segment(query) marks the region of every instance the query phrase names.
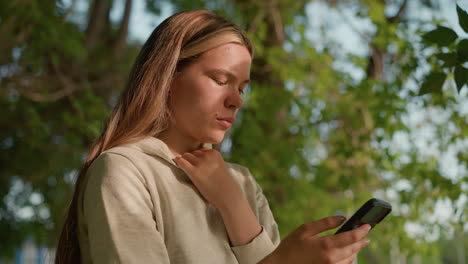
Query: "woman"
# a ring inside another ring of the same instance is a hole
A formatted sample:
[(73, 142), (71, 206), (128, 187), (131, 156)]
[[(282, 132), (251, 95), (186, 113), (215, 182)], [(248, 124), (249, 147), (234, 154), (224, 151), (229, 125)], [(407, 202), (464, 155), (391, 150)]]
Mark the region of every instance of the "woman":
[(368, 225), (339, 235), (318, 237), (318, 233), (337, 227), (345, 220), (341, 217), (330, 217), (302, 225), (280, 243), (278, 230), (267, 201), (258, 185), (245, 167), (225, 162), (219, 152), (210, 147), (221, 142), (226, 132), (231, 126), (242, 103), (241, 95), (248, 82), (253, 52), (249, 40), (237, 26), (207, 11), (190, 11), (173, 15), (158, 26), (144, 45), (131, 72), (127, 87), (110, 117), (103, 132), (93, 145), (78, 177), (75, 192), (60, 239), (56, 257), (56, 263), (271, 263), (350, 263), (361, 248), (367, 245), (368, 241), (365, 236), (370, 229)]

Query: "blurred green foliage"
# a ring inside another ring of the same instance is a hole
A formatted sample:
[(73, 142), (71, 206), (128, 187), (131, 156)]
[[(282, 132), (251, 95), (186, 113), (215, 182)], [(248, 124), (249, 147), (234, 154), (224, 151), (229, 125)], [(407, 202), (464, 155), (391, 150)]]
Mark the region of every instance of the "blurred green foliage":
[[(467, 191), (468, 134), (467, 87), (468, 39), (434, 16), (443, 1), (410, 1), (415, 7), (431, 14), (431, 18), (411, 15), (408, 1), (358, 0), (353, 1), (339, 0), (324, 2), (323, 25), (314, 25), (307, 10), (316, 7), (313, 1), (284, 0), (266, 1), (226, 0), (196, 0), (159, 1), (147, 0), (147, 10), (159, 15), (163, 5), (171, 5), (176, 10), (207, 8), (242, 25), (254, 43), (255, 55), (251, 76), (251, 89), (245, 96), (246, 105), (222, 146), (228, 160), (247, 166), (261, 185), (269, 201), (283, 236), (302, 223), (337, 213), (351, 214), (365, 201), (373, 196), (390, 201), (395, 211), (371, 235), (373, 242), (360, 256), (360, 263), (390, 263), (392, 259), (406, 258), (422, 263), (443, 258), (457, 255), (448, 252), (459, 249), (460, 245), (449, 240), (451, 233), (460, 234), (467, 219), (466, 195)], [(36, 242), (54, 247), (71, 194), (74, 177), (92, 141), (97, 135), (124, 85), (130, 68), (141, 44), (127, 41), (129, 13), (133, 0), (125, 0), (125, 9), (117, 21), (110, 19), (110, 12), (117, 1), (80, 1), (89, 4), (87, 11), (76, 10), (76, 1), (13, 1), (3, 2), (0, 11), (0, 110), (0, 197), (0, 234), (2, 238), (0, 258), (8, 258), (26, 237), (33, 237)], [(333, 29), (331, 13), (342, 18), (341, 24), (349, 23), (349, 29), (361, 37), (362, 46), (356, 48), (368, 50), (367, 55), (343, 54), (343, 48), (326, 34)], [(345, 19), (345, 10), (352, 10), (354, 18), (369, 21), (375, 30), (361, 32)], [(445, 201), (451, 218), (448, 222), (438, 222), (436, 208), (439, 201)], [(458, 169), (452, 175), (443, 170), (445, 153), (452, 153)], [(461, 29), (468, 33), (467, 12), (454, 4)], [(352, 66), (353, 72), (345, 71), (336, 66), (337, 61)], [(320, 39), (313, 39), (308, 35), (313, 27)], [(425, 231), (411, 233), (411, 224)], [(432, 242), (439, 237), (444, 238), (437, 244)], [(429, 239), (427, 233), (437, 238)]]

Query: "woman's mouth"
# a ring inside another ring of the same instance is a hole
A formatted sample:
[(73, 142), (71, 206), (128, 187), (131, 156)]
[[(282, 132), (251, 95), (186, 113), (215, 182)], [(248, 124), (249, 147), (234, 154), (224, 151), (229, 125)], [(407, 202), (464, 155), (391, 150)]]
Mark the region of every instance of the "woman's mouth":
[(218, 118), (217, 121), (220, 125), (226, 128), (230, 128), (231, 127), (233, 122), (234, 122), (234, 118)]

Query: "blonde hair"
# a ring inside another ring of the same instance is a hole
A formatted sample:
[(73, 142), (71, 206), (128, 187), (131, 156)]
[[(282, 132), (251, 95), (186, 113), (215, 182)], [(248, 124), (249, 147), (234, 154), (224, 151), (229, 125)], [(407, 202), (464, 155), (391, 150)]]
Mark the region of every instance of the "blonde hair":
[(79, 172), (73, 196), (60, 237), (56, 253), (55, 263), (81, 263), (81, 257), (77, 232), (78, 204), (78, 196), (84, 186), (86, 172), (90, 165), (102, 152), (119, 145), (133, 142), (148, 136), (157, 136), (167, 128), (170, 112), (168, 108), (168, 95), (174, 74), (179, 71), (195, 60), (204, 52), (223, 44), (234, 42), (245, 46), (253, 57), (252, 45), (243, 31), (235, 24), (206, 10), (198, 10), (196, 11), (180, 12), (166, 19), (154, 30), (142, 48), (133, 66), (125, 89), (107, 121), (101, 134), (92, 145), (88, 155)]

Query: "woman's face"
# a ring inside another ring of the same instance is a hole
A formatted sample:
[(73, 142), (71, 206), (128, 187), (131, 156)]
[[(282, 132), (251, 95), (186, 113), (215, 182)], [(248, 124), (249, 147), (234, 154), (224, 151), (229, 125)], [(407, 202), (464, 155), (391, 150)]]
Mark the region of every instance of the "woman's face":
[(221, 142), (234, 120), (237, 112), (243, 103), (241, 95), (249, 80), (251, 61), (251, 56), (246, 47), (235, 43), (227, 43), (206, 52), (176, 75), (171, 87), (170, 107), (173, 117), (171, 124), (171, 129), (176, 129), (178, 133), (191, 139), (195, 142), (215, 144)]

